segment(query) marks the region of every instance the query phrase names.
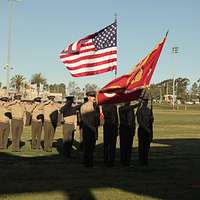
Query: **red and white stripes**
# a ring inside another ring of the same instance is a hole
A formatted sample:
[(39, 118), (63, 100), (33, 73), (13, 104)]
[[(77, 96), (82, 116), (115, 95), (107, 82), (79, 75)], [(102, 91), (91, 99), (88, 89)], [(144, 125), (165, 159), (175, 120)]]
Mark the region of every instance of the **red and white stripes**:
[(82, 39), (70, 45), (60, 53), (60, 57), (61, 61), (65, 64), (66, 68), (70, 71), (71, 75), (75, 77), (79, 77), (93, 75), (110, 71), (115, 70), (117, 67), (117, 47), (109, 47), (104, 49), (98, 50), (96, 50), (95, 46), (92, 40), (91, 36), (90, 35), (90, 39)]

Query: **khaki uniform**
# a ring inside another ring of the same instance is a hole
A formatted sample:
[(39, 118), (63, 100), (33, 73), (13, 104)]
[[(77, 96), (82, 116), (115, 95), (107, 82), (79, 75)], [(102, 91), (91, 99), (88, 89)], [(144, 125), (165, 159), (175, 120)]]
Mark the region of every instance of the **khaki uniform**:
[(85, 166), (88, 167), (92, 167), (93, 165), (93, 155), (95, 147), (96, 138), (98, 126), (99, 121), (97, 117), (97, 112), (95, 108), (96, 107), (93, 102), (89, 101), (87, 102), (81, 106), (80, 112), (81, 112), (82, 127), (83, 141), (83, 161)]
[(7, 148), (8, 138), (10, 130), (10, 122), (9, 118), (5, 116), (5, 113), (9, 111), (6, 109), (5, 104), (2, 103), (0, 107), (0, 149), (4, 149)]
[(35, 104), (31, 107), (33, 107), (31, 112), (32, 114), (31, 128), (32, 134), (32, 149), (40, 149), (41, 147), (41, 141), (42, 127), (43, 123), (41, 119), (38, 119), (38, 116), (43, 114), (43, 104), (39, 103), (40, 104)]
[(34, 105), (31, 103), (24, 103), (24, 105), (26, 109), (25, 117), (24, 122), (25, 126), (30, 126), (31, 124), (31, 112), (33, 108)]
[(63, 153), (66, 157), (70, 157), (71, 156), (71, 152), (74, 139), (74, 135), (75, 127), (77, 122), (76, 113), (76, 108), (71, 106), (66, 103), (60, 110), (63, 116)]
[(23, 132), (24, 118), (26, 110), (24, 105), (20, 102), (14, 102), (9, 105), (8, 104), (8, 109), (11, 111), (12, 115), (11, 125), (12, 137), (12, 150), (15, 151), (19, 151), (20, 149), (20, 143), (22, 132)]
[(53, 103), (54, 104), (49, 103), (49, 104), (43, 106), (44, 122), (44, 150), (47, 151), (52, 151), (52, 145), (55, 133), (55, 131), (57, 123), (56, 117), (54, 119), (54, 114), (56, 115), (56, 112), (58, 115), (58, 107)]
[[(62, 114), (60, 113), (58, 113), (58, 119), (57, 126), (60, 127), (61, 125), (62, 118)], [(57, 108), (59, 109), (63, 107), (63, 104), (59, 103), (56, 103)]]
[(82, 124), (80, 110), (81, 104), (77, 109), (77, 126), (79, 126), (80, 141), (79, 139), (80, 142), (79, 149), (81, 152), (83, 149), (83, 144), (82, 129)]

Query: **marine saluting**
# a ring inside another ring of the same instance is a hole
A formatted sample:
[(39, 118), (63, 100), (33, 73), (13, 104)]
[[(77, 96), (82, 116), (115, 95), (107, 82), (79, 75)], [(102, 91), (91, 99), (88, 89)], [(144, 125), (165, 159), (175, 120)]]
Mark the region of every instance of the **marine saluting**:
[(77, 123), (76, 108), (76, 107), (72, 105), (74, 102), (74, 96), (67, 96), (66, 99), (67, 100), (64, 106), (60, 109), (60, 113), (62, 114), (63, 134), (63, 154), (66, 158), (70, 158), (71, 156), (72, 147), (74, 139), (74, 135), (75, 127)]
[(10, 133), (10, 121), (12, 118), (11, 111), (10, 113), (6, 107), (8, 100), (9, 100), (8, 97), (3, 97), (1, 98), (0, 99), (0, 149), (7, 149), (9, 133)]
[(43, 104), (41, 102), (41, 97), (37, 97), (33, 100), (34, 102), (33, 107), (31, 111), (32, 117), (31, 123), (32, 139), (32, 143), (31, 145), (32, 149), (40, 149), (41, 147), (41, 142), (42, 128), (44, 121), (43, 108)]
[(24, 105), (22, 104), (21, 99), (22, 96), (21, 95), (17, 95), (14, 97), (14, 101), (8, 104), (7, 107), (10, 112), (11, 112), (12, 116), (11, 124), (12, 140), (12, 151), (18, 152), (19, 150), (20, 152), (20, 144), (22, 133), (23, 133), (24, 119), (26, 111), (26, 109)]
[(97, 91), (90, 91), (86, 93), (86, 94), (88, 98), (88, 101), (82, 105), (80, 110), (82, 125), (83, 146), (83, 163), (85, 167), (93, 167), (93, 157), (95, 146), (99, 119), (96, 117), (98, 116), (95, 102), (96, 92)]
[(49, 101), (44, 104), (43, 106), (44, 124), (44, 151), (51, 152), (52, 150), (53, 141), (55, 133), (56, 127), (57, 127), (58, 115), (58, 110), (59, 110), (54, 101), (55, 100), (55, 96), (51, 95), (52, 96), (48, 96)]

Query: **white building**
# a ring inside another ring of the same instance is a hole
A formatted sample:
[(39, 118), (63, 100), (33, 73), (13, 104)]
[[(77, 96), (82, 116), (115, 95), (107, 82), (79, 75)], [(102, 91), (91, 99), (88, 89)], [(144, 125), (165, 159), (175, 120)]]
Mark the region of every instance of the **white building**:
[[(37, 88), (32, 85), (28, 85), (26, 88), (24, 87), (20, 90), (20, 94), (21, 94), (23, 99), (26, 99), (31, 100), (38, 96), (38, 93)], [(56, 101), (60, 101), (64, 98), (62, 98), (62, 93), (50, 93), (49, 91), (43, 90), (45, 91), (41, 90), (39, 92), (39, 96), (43, 99), (47, 99), (47, 97), (51, 95), (54, 96)], [(0, 88), (0, 97), (7, 96), (14, 97), (16, 93), (16, 90), (10, 90), (8, 94), (7, 95), (7, 90), (5, 89)]]

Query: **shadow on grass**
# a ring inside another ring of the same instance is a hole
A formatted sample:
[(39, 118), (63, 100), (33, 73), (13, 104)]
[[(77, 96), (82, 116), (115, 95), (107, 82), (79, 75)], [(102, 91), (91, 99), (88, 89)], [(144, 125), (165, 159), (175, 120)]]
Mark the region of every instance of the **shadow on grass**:
[[(81, 164), (81, 159), (82, 153), (77, 150), (73, 152), (73, 158), (69, 160), (63, 158), (60, 154), (34, 157), (20, 157), (20, 154), (14, 155), (4, 152), (0, 152), (0, 195), (46, 192), (61, 191), (65, 193), (67, 199), (72, 200), (77, 199), (96, 200), (93, 190), (102, 190), (102, 195), (105, 188), (112, 190), (116, 189), (133, 194), (133, 200), (135, 195), (139, 195), (166, 200), (179, 199), (199, 199), (200, 195), (200, 156), (199, 154), (200, 140), (196, 139), (160, 139), (153, 142), (163, 146), (151, 147), (150, 160), (150, 165), (147, 167), (140, 167), (137, 162), (137, 149), (133, 149), (132, 167), (121, 167), (118, 160), (116, 160), (115, 167), (111, 168), (107, 168), (103, 166), (102, 154), (103, 150), (102, 144), (97, 146), (95, 154), (95, 167), (90, 169), (84, 168)], [(116, 194), (108, 192), (106, 197), (100, 199), (114, 199)], [(62, 142), (58, 139), (58, 143), (54, 145), (61, 154), (61, 148)], [(123, 195), (118, 199), (131, 199)], [(119, 149), (117, 149), (117, 159), (119, 154)]]

